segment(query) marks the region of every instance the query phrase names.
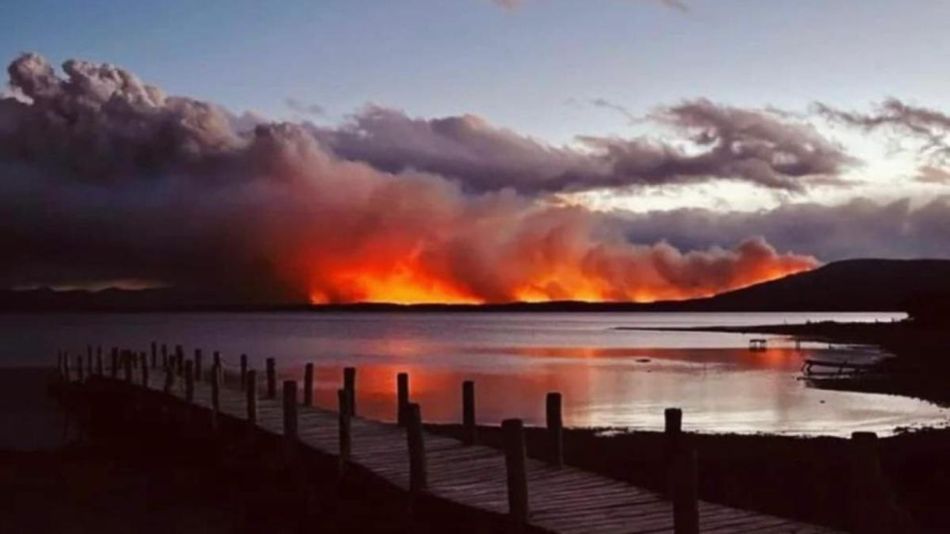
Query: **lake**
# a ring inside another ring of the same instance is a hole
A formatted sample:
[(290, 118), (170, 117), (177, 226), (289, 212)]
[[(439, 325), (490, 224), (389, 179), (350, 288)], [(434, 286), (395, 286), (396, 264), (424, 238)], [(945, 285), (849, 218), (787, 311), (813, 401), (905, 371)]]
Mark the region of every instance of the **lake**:
[(315, 363), (317, 404), (334, 407), (343, 366), (356, 366), (359, 414), (388, 421), (395, 418), (395, 375), (403, 371), (410, 373), (411, 397), (421, 404), (425, 421), (455, 422), (460, 419), (461, 381), (475, 380), (478, 422), (495, 424), (507, 417), (521, 417), (529, 424), (543, 424), (545, 392), (562, 392), (566, 426), (662, 429), (664, 408), (675, 406), (684, 409), (684, 428), (693, 431), (819, 435), (847, 435), (858, 429), (888, 434), (898, 427), (947, 424), (950, 410), (916, 399), (898, 396), (812, 389), (799, 379), (803, 357), (880, 358), (874, 348), (834, 347), (806, 342), (798, 351), (792, 338), (769, 336), (768, 351), (749, 352), (748, 334), (622, 330), (618, 327), (713, 326), (790, 323), (832, 319), (842, 321), (888, 321), (901, 318), (903, 314), (869, 313), (460, 313), (445, 314), (297, 313), (191, 313), (187, 314), (0, 314), (0, 366), (10, 367), (54, 363), (58, 348), (84, 353), (86, 344), (128, 347), (145, 351), (151, 341), (184, 346), (188, 356), (195, 347), (221, 351), (226, 366), (237, 368), (240, 353), (247, 353), (253, 367), (262, 370), (265, 357), (276, 357), (281, 376), (298, 379), (306, 362)]

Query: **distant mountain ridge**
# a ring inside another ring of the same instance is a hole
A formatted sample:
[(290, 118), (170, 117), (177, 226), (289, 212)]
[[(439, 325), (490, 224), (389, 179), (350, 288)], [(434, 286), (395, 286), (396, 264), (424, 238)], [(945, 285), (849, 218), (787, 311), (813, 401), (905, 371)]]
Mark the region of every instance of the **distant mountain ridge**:
[(455, 305), (439, 304), (405, 305), (372, 303), (314, 306), (304, 303), (287, 303), (237, 300), (227, 293), (207, 293), (170, 288), (141, 290), (69, 291), (62, 292), (43, 289), (24, 291), (0, 291), (0, 311), (192, 311), (196, 310), (251, 311), (285, 310), (302, 311), (410, 311), (433, 312), (474, 311), (600, 311), (604, 312), (643, 311), (905, 311), (911, 303), (925, 301), (929, 298), (946, 298), (950, 293), (950, 260), (924, 259), (912, 260), (856, 259), (830, 263), (814, 270), (701, 299), (650, 303), (592, 303), (571, 301), (477, 305)]

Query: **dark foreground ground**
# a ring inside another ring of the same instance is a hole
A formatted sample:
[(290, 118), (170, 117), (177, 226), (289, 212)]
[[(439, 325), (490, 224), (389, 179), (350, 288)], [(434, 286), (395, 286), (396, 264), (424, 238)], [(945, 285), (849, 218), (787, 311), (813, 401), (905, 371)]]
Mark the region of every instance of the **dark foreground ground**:
[[(344, 483), (339, 483), (335, 459), (313, 454), (291, 466), (280, 452), (279, 444), (265, 440), (249, 441), (240, 427), (226, 427), (220, 438), (211, 438), (199, 422), (183, 426), (180, 421), (161, 414), (134, 415), (108, 396), (96, 398), (66, 398), (66, 404), (90, 406), (99, 416), (73, 412), (84, 421), (84, 431), (63, 448), (42, 452), (0, 452), (0, 532), (395, 532), (490, 532), (504, 530), (503, 523), (430, 502), (418, 502), (410, 514), (406, 497), (367, 474), (352, 470)], [(704, 499), (826, 525), (844, 527), (849, 486), (850, 449), (848, 440), (832, 438), (797, 438), (766, 436), (702, 435), (690, 437), (700, 457), (700, 495)], [(881, 464), (897, 501), (920, 531), (950, 532), (950, 430), (926, 430), (880, 440)], [(565, 434), (565, 455), (567, 463), (661, 491), (665, 486), (663, 435), (647, 431), (605, 437), (592, 430), (568, 430)], [(540, 429), (527, 429), (528, 454), (543, 457), (545, 433)], [(500, 445), (500, 431), (493, 426), (478, 429), (482, 443)], [(460, 433), (459, 426), (439, 425), (429, 429), (454, 436)]]

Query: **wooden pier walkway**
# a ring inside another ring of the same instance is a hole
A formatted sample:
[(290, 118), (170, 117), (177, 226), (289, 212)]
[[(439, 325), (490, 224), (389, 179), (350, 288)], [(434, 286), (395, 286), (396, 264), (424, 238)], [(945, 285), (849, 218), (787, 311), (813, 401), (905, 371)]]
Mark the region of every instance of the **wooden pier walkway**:
[[(258, 428), (294, 444), (334, 456), (348, 455), (349, 465), (358, 465), (406, 492), (420, 492), (474, 509), (511, 518), (513, 524), (524, 523), (542, 531), (573, 533), (620, 532), (630, 533), (689, 532), (827, 532), (831, 530), (767, 515), (696, 500), (695, 453), (683, 472), (687, 479), (685, 493), (673, 491), (677, 505), (661, 494), (575, 468), (525, 457), (520, 422), (506, 422), (506, 452), (422, 431), (418, 405), (407, 405), (406, 425), (377, 422), (318, 408), (300, 401), (296, 382), (284, 382), (278, 391), (271, 359), (263, 388), (256, 378), (253, 396), (237, 387), (223, 387), (222, 374), (205, 369), (206, 380), (195, 380), (191, 361), (176, 367), (173, 358), (167, 368), (149, 365), (143, 353), (141, 357), (119, 359), (118, 368), (112, 372), (111, 365), (92, 367), (90, 358), (85, 377), (95, 374), (138, 388), (145, 388), (234, 420), (247, 422), (250, 414)], [(352, 410), (352, 390), (340, 389), (341, 411)], [(60, 357), (60, 369), (70, 381), (82, 381), (75, 368), (71, 374), (65, 357)], [(312, 399), (312, 384), (304, 384), (304, 398)], [(346, 382), (352, 387), (354, 371)], [(312, 366), (305, 375), (312, 381)]]

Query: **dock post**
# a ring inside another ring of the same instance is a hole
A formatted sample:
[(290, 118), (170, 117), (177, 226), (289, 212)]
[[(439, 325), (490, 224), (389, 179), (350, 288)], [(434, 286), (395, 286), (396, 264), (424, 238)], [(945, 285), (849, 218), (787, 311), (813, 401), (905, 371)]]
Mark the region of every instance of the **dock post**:
[(161, 352), (161, 356), (162, 364), (163, 368), (168, 366), (168, 354), (167, 345), (164, 343), (162, 343), (160, 348)]
[(194, 362), (191, 360), (187, 360), (184, 365), (185, 385), (185, 400), (189, 403), (193, 402), (194, 394)]
[(682, 410), (678, 408), (668, 408), (664, 410), (664, 433), (666, 437), (666, 443), (667, 451), (672, 452), (678, 448), (682, 432)]
[(349, 409), (347, 405), (348, 397), (345, 390), (339, 388), (338, 393), (339, 413), (338, 411), (339, 429), (339, 453), (338, 457), (339, 461), (338, 473), (341, 480), (345, 475), (348, 463), (350, 458), (352, 445), (351, 430), (351, 419), (349, 415)]
[(528, 505), (528, 492), (526, 472), (526, 451), (522, 419), (506, 419), (502, 423), (507, 479), (507, 488), (509, 508), (509, 517), (517, 528), (527, 522), (529, 512)]
[(257, 417), (257, 374), (255, 370), (252, 369), (247, 371), (245, 384), (246, 402), (246, 415), (249, 425), (253, 428), (256, 423)]
[[(410, 468), (410, 492), (412, 496), (416, 496), (427, 488), (427, 474), (421, 412), (420, 404), (415, 403), (409, 403), (406, 408), (407, 443), (408, 447)], [(350, 393), (347, 392), (347, 402), (351, 400)]]
[(557, 467), (563, 467), (563, 432), (562, 409), (562, 395), (558, 392), (549, 392), (546, 397), (546, 422), (548, 435), (549, 445), (550, 462)]
[(282, 385), (283, 401), (283, 429), (286, 453), (290, 456), (294, 453), (298, 435), (298, 429), (297, 406), (298, 402), (297, 395), (297, 385), (296, 381), (290, 380), (285, 380)]
[(313, 405), (313, 372), (314, 368), (312, 363), (306, 363), (304, 371), (303, 398), (303, 405), (308, 406), (308, 407)]
[(152, 341), (150, 345), (150, 364), (153, 369), (157, 367), (157, 342)]
[[(212, 371), (217, 366), (220, 371), (221, 367), (221, 359), (220, 352), (218, 351), (213, 351), (212, 358)], [(208, 379), (210, 382), (210, 377)]]
[(175, 350), (175, 366), (177, 374), (180, 376), (184, 373), (184, 353), (182, 345), (176, 345)]
[(175, 378), (175, 374), (174, 370), (170, 365), (165, 368), (165, 378), (163, 386), (163, 392), (166, 394), (170, 394), (174, 385)]
[(202, 349), (196, 348), (194, 352), (194, 378), (195, 382), (200, 383), (203, 377), (202, 368)]
[(698, 505), (698, 478), (697, 455), (695, 450), (685, 448), (681, 448), (674, 453), (672, 475), (672, 490), (674, 529), (675, 534), (697, 534), (699, 530)]
[(220, 388), (222, 375), (220, 363), (218, 363), (212, 366), (210, 378), (212, 412), (216, 420), (220, 410)]
[(147, 389), (149, 386), (149, 366), (147, 361), (143, 358), (141, 362), (141, 373), (142, 385)]
[(406, 409), (409, 403), (409, 373), (401, 372), (397, 374), (397, 422), (399, 426), (406, 426)]
[(97, 348), (96, 359), (96, 374), (101, 377), (104, 376), (103, 366), (102, 353), (101, 346)]
[(352, 367), (346, 367), (344, 370), (344, 388), (347, 392), (348, 396), (348, 400), (349, 416), (356, 416), (356, 395), (355, 391), (356, 373), (356, 369)]
[(475, 445), (477, 438), (477, 434), (475, 410), (475, 393), (474, 382), (470, 380), (465, 380), (462, 385), (463, 417), (463, 442), (467, 445)]
[(246, 385), (248, 369), (247, 364), (247, 354), (240, 354), (240, 386), (242, 391), (246, 390)]
[(271, 399), (276, 399), (276, 377), (275, 358), (266, 358), (266, 398)]
[(83, 358), (82, 355), (77, 355), (76, 359), (77, 365), (77, 378), (78, 382), (83, 382), (84, 378)]
[(124, 378), (125, 382), (132, 383), (132, 375), (133, 365), (134, 353), (130, 351), (125, 351), (124, 356), (123, 362), (124, 370)]
[(117, 347), (112, 347), (110, 355), (111, 357), (111, 364), (110, 373), (112, 379), (117, 379), (118, 375), (119, 355)]

